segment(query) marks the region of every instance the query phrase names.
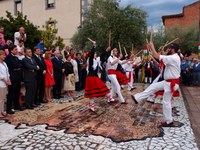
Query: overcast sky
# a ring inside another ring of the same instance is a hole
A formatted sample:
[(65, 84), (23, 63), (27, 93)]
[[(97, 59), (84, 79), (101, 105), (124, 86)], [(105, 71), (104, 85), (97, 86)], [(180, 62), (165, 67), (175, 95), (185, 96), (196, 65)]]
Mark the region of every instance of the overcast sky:
[(199, 0), (121, 0), (120, 5), (124, 7), (124, 6), (131, 5), (135, 7), (142, 8), (140, 9), (145, 10), (148, 14), (147, 22), (148, 26), (157, 26), (158, 24), (162, 24), (162, 16), (166, 15), (177, 14), (182, 13), (182, 9), (183, 7), (193, 3)]

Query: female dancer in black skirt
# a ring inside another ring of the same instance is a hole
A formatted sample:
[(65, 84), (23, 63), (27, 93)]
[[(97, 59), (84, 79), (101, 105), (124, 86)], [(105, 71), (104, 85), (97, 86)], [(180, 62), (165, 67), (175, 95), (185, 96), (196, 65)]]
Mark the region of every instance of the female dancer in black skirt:
[(94, 106), (94, 98), (96, 97), (100, 97), (107, 96), (108, 98), (108, 102), (113, 103), (118, 102), (118, 100), (113, 99), (110, 93), (110, 91), (107, 87), (105, 83), (98, 77), (97, 73), (98, 67), (98, 63), (96, 59), (96, 52), (95, 54), (96, 46), (96, 42), (94, 41), (92, 41), (93, 45), (93, 47), (90, 53), (90, 55), (88, 59), (88, 75), (86, 79), (85, 94), (85, 98), (89, 98), (90, 99), (89, 104), (89, 110), (93, 111), (93, 112), (95, 111)]

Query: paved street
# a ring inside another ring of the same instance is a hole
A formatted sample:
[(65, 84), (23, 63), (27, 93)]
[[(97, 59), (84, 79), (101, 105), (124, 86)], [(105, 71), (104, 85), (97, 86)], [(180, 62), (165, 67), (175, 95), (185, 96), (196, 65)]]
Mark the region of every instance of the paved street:
[[(50, 130), (46, 130), (46, 125), (27, 126), (24, 124), (19, 125), (17, 130), (15, 126), (5, 122), (6, 121), (1, 120), (0, 125), (0, 150), (7, 150), (11, 149), (18, 150), (30, 150), (32, 149), (37, 150), (50, 149), (67, 150), (65, 149), (74, 150), (80, 150), (84, 149), (91, 150), (95, 149), (98, 150), (135, 150), (162, 150), (198, 150), (193, 131), (191, 127), (191, 123), (194, 128), (194, 130), (197, 136), (197, 140), (199, 143), (199, 132), (197, 132), (199, 128), (196, 117), (191, 118), (191, 122), (190, 121), (182, 96), (174, 100), (174, 105), (177, 111), (178, 111), (178, 115), (174, 116), (174, 120), (183, 123), (183, 126), (177, 127), (163, 128), (163, 133), (165, 134), (158, 137), (150, 137), (143, 140), (132, 140), (125, 142), (114, 142), (110, 139), (102, 136), (85, 134), (70, 134), (64, 133), (64, 130), (56, 131)], [(191, 101), (191, 97), (188, 92), (196, 91), (196, 88), (188, 87), (190, 88), (185, 87), (181, 89), (185, 93), (184, 97), (189, 97)], [(193, 107), (188, 107), (188, 104), (192, 106), (186, 99), (186, 105), (189, 110), (189, 114), (198, 115), (199, 111), (193, 113)], [(192, 96), (195, 97), (200, 96), (199, 92), (193, 92), (197, 94)], [(195, 98), (192, 102), (196, 102), (198, 98)], [(160, 114), (153, 114), (156, 115), (162, 115)]]

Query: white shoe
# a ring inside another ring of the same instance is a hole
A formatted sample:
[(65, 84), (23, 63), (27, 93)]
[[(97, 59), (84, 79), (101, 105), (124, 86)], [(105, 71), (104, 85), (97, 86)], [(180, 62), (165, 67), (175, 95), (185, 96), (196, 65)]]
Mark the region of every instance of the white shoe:
[(93, 112), (95, 112), (94, 105), (95, 104), (89, 103), (88, 107), (90, 111), (91, 110)]

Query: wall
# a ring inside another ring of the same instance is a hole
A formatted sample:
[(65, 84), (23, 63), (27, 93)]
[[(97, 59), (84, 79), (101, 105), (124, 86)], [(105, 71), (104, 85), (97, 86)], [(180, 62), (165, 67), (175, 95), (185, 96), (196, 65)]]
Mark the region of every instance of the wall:
[(200, 10), (199, 11), (200, 5), (199, 7), (200, 3), (200, 2), (196, 2), (196, 3), (190, 5), (183, 8), (183, 13), (182, 17), (181, 15), (174, 15), (174, 18), (173, 16), (169, 17), (163, 16), (165, 17), (164, 22), (165, 28), (169, 28), (173, 27), (177, 25), (179, 25), (183, 27), (187, 27), (194, 24), (197, 25), (199, 25), (199, 18), (200, 20), (199, 16)]

